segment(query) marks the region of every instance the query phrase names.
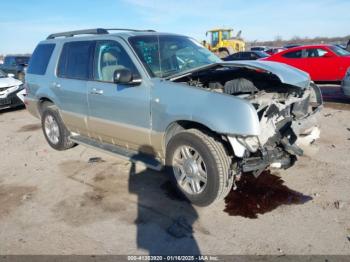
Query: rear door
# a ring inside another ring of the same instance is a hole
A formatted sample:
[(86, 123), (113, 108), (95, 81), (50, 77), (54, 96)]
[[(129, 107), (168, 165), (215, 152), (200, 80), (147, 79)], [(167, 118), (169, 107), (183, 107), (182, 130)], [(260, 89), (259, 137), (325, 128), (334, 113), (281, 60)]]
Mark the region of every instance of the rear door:
[(64, 42), (57, 67), (57, 77), (54, 78), (52, 82), (52, 89), (58, 99), (59, 107), (62, 117), (67, 127), (72, 131), (84, 135), (88, 134), (87, 127), (88, 106), (87, 105), (87, 81), (91, 79), (92, 57), (94, 46), (94, 41), (74, 41), (65, 43)]
[[(134, 62), (131, 58), (133, 55), (127, 52), (128, 48), (121, 41), (107, 40), (96, 41), (94, 54), (93, 73), (93, 81), (88, 81), (88, 95), (89, 111), (88, 126), (92, 136), (97, 139), (110, 143), (133, 149), (138, 149), (145, 146), (150, 145), (150, 130), (151, 126), (150, 115), (150, 85), (146, 84), (145, 78), (141, 82), (141, 77), (137, 68)], [(114, 73), (116, 69), (128, 68), (133, 74), (133, 78), (140, 80), (139, 84), (131, 85), (113, 83)]]

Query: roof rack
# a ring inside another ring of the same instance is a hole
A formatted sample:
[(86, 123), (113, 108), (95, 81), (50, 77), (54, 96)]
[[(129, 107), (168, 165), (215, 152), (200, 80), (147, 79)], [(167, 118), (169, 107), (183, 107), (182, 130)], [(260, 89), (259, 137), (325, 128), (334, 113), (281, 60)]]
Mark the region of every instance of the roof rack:
[(59, 37), (72, 37), (76, 35), (90, 34), (94, 35), (103, 34), (109, 34), (108, 30), (109, 31), (123, 31), (142, 32), (155, 32), (155, 30), (139, 30), (133, 29), (115, 28), (111, 28), (107, 29), (101, 28), (98, 28), (94, 29), (89, 29), (72, 31), (64, 32), (59, 33), (51, 34), (46, 38), (49, 39), (53, 39)]

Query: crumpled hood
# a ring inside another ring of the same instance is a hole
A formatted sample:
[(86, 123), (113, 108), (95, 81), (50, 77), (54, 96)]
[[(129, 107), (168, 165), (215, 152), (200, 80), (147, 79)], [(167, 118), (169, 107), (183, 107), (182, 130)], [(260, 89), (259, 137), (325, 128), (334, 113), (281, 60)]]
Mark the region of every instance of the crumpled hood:
[(0, 88), (2, 88), (14, 86), (18, 86), (22, 84), (22, 82), (18, 80), (11, 77), (3, 77), (5, 78), (0, 78)]
[(264, 61), (255, 60), (251, 61), (230, 61), (222, 63), (222, 65), (228, 66), (243, 67), (255, 69), (259, 69), (267, 71), (275, 75), (279, 78), (282, 83), (291, 85), (299, 87), (303, 89), (307, 88), (309, 85), (311, 80), (309, 74), (294, 67), (287, 65), (283, 63), (268, 61)]

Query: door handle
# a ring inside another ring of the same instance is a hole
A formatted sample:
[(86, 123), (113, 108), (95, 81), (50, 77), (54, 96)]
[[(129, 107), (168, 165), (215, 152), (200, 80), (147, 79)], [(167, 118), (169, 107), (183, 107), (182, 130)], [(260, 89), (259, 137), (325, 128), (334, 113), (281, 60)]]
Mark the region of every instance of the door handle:
[(91, 94), (102, 95), (103, 94), (103, 90), (101, 89), (92, 88), (91, 93), (90, 91)]
[(57, 83), (58, 82), (54, 82), (53, 81), (52, 86), (56, 88), (61, 88), (61, 84)]

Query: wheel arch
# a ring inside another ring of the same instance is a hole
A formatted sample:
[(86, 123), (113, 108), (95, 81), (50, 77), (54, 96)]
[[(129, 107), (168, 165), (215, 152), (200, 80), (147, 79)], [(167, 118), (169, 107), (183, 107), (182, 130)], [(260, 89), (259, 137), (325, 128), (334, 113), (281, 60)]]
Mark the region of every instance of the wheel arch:
[(234, 49), (231, 47), (221, 47), (218, 49), (218, 53), (219, 52), (225, 51), (230, 55), (234, 53)]
[(46, 103), (50, 103), (55, 104), (53, 100), (47, 97), (44, 96), (38, 99), (38, 110), (40, 117), (41, 117), (44, 107), (45, 102)]
[(231, 145), (228, 140), (226, 135), (221, 134), (213, 130), (204, 124), (191, 120), (178, 120), (169, 124), (167, 128), (166, 129), (163, 139), (163, 148), (165, 156), (166, 154), (166, 149), (167, 145), (171, 138), (181, 131), (189, 129), (197, 129), (213, 137), (222, 143), (229, 154), (233, 154), (233, 151)]

